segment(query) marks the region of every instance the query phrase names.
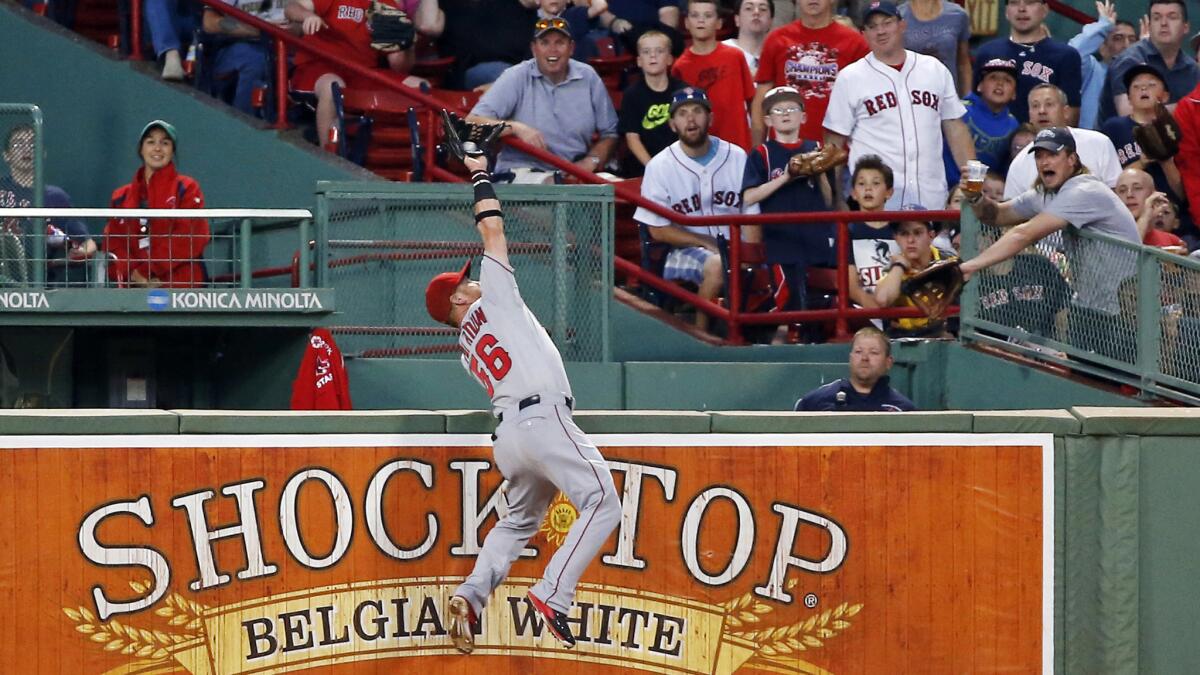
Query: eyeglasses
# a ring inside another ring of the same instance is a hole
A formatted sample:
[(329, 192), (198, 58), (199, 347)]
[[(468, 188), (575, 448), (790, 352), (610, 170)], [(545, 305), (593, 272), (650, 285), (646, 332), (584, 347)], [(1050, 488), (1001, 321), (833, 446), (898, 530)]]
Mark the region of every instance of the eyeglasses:
[(781, 115), (791, 114), (802, 111), (802, 108), (798, 106), (790, 106), (788, 107), (775, 107), (768, 111), (772, 114)]
[(568, 24), (566, 20), (559, 17), (540, 18), (535, 24), (535, 30), (539, 32), (548, 29), (553, 29), (566, 31), (568, 28)]

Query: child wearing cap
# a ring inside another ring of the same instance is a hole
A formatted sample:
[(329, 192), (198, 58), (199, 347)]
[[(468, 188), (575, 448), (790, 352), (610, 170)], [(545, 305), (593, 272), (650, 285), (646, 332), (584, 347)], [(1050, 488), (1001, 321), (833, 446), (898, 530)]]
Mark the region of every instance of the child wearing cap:
[[(912, 299), (900, 292), (903, 281), (936, 262), (954, 256), (952, 251), (937, 248), (932, 244), (938, 229), (930, 222), (913, 220), (889, 223), (899, 251), (892, 255), (887, 274), (881, 279), (875, 289), (875, 299), (880, 307), (915, 307)], [(889, 319), (887, 332), (890, 337), (949, 337), (945, 320), (941, 319), (935, 321), (925, 317)], [(906, 210), (927, 210), (921, 205), (909, 205)]]
[(685, 26), (692, 38), (692, 44), (679, 58), (672, 69), (672, 75), (707, 92), (713, 106), (711, 134), (748, 150), (752, 144), (747, 109), (755, 93), (752, 75), (740, 50), (717, 42), (716, 35), (722, 24), (717, 3), (713, 0), (688, 0)]
[[(763, 213), (816, 212), (829, 210), (832, 198), (830, 185), (825, 175), (801, 176), (789, 171), (789, 164), (795, 155), (815, 150), (817, 146), (811, 141), (801, 141), (799, 134), (805, 115), (802, 94), (794, 87), (783, 86), (772, 89), (764, 98), (765, 125), (774, 131), (775, 138), (768, 140), (753, 150), (747, 158), (742, 188), (745, 205), (759, 204)], [(828, 267), (833, 265), (833, 225), (828, 223), (763, 225), (762, 238), (766, 262), (772, 266), (775, 281), (777, 306), (786, 311), (806, 309), (806, 279), (808, 266)], [(787, 291), (785, 299), (780, 292), (784, 287)]]
[[(990, 167), (1002, 170), (1006, 166), (1010, 139), (1020, 124), (1009, 108), (1016, 95), (1018, 70), (1014, 60), (996, 58), (983, 63), (979, 82), (973, 91), (962, 100), (967, 112), (961, 121), (967, 126), (973, 141), (977, 159)], [(944, 156), (948, 185), (953, 186), (959, 182), (960, 169), (950, 151), (948, 143), (944, 143)]]
[[(209, 226), (205, 218), (112, 218), (104, 229), (104, 249), (115, 258), (109, 267), (110, 281), (122, 285), (151, 288), (162, 287), (193, 287), (203, 285), (206, 279), (202, 256), (210, 237)], [(204, 198), (199, 185), (193, 178), (178, 173), (174, 163), (178, 135), (173, 125), (161, 120), (154, 120), (145, 126), (139, 139), (138, 154), (142, 162), (130, 183), (117, 189), (112, 195), (112, 207), (134, 209), (204, 209)]]

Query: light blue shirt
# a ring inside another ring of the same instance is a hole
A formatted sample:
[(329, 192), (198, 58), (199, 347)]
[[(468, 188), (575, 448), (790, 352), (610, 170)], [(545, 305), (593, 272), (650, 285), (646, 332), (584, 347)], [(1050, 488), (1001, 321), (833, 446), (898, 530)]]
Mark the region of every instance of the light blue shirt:
[[(570, 59), (566, 78), (556, 85), (541, 74), (535, 59), (528, 59), (505, 70), (480, 99), (470, 113), (495, 119), (518, 121), (537, 129), (542, 135), (550, 152), (568, 161), (574, 161), (585, 154), (591, 146), (594, 133), (603, 138), (617, 137), (618, 119), (614, 107), (601, 79), (592, 66)], [(527, 155), (505, 147), (498, 156), (497, 172), (522, 167), (530, 167), (553, 171), (554, 168)]]
[(1067, 43), (1079, 52), (1082, 60), (1082, 82), (1080, 116), (1078, 128), (1096, 129), (1098, 125), (1099, 106), (1107, 74), (1107, 65), (1092, 56), (1103, 43), (1114, 25), (1107, 17), (1101, 16), (1097, 21), (1083, 26), (1080, 32)]

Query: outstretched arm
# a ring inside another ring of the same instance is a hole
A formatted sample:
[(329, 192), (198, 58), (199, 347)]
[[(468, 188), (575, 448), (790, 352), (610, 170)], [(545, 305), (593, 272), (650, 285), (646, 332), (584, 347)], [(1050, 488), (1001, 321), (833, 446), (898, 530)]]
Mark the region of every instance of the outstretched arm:
[(468, 155), (463, 160), (465, 165), (472, 173), (471, 179), (474, 184), (475, 196), (474, 210), (477, 228), (483, 241), (485, 254), (507, 267), (511, 267), (509, 260), (500, 202), (496, 197), (487, 169), (487, 158), (482, 155)]

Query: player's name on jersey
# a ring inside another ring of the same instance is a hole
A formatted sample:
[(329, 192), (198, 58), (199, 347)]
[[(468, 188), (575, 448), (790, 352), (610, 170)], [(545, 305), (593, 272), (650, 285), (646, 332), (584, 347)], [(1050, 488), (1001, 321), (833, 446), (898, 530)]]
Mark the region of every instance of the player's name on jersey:
[(69, 288), (38, 290), (0, 290), (0, 313), (113, 312), (127, 313), (152, 312), (254, 313), (259, 312), (286, 313), (324, 313), (333, 311), (332, 291), (327, 289), (108, 289)]

